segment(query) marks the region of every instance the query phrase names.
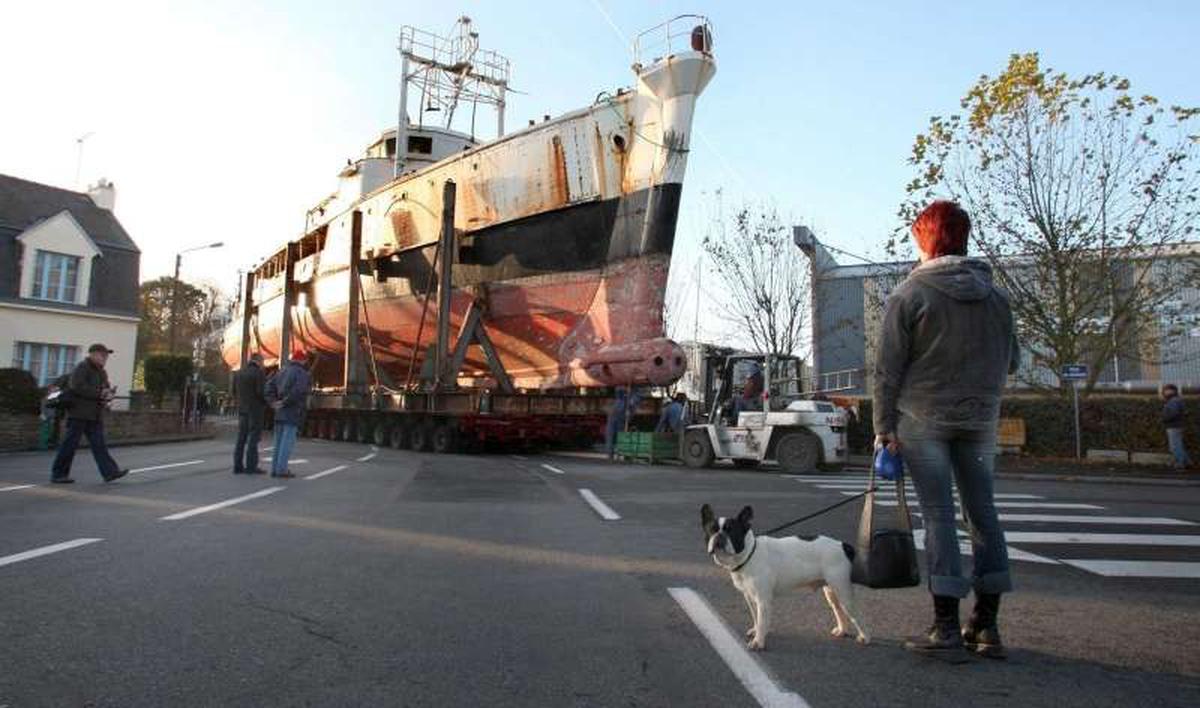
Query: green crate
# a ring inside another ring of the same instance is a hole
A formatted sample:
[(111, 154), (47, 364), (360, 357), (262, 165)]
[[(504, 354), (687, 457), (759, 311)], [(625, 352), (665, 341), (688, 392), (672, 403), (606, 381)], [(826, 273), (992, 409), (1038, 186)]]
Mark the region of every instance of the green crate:
[(629, 432), (619, 432), (617, 437), (616, 454), (628, 459), (645, 460), (653, 463), (664, 460), (679, 459), (679, 440), (677, 435), (673, 433)]

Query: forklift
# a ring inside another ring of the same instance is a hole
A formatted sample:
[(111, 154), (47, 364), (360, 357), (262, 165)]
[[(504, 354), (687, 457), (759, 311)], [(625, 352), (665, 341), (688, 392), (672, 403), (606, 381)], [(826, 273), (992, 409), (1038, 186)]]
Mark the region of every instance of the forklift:
[(805, 474), (819, 470), (838, 470), (847, 460), (846, 413), (831, 402), (813, 399), (817, 392), (804, 393), (800, 359), (791, 355), (734, 353), (724, 349), (714, 349), (705, 358), (703, 406), (707, 412), (706, 422), (686, 427), (682, 447), (683, 462), (693, 468), (707, 468), (717, 460), (730, 460), (739, 468), (752, 468), (773, 460), (784, 473)]

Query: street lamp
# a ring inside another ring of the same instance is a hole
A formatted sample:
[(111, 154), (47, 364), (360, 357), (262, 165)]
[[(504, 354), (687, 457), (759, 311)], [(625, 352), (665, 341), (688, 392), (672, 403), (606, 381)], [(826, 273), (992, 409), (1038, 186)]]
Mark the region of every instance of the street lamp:
[(169, 330), (169, 351), (173, 356), (176, 352), (176, 328), (178, 311), (177, 310), (178, 293), (182, 254), (200, 250), (218, 248), (224, 246), (223, 242), (216, 242), (211, 244), (189, 248), (176, 253), (175, 260), (174, 279), (172, 285), (172, 291)]

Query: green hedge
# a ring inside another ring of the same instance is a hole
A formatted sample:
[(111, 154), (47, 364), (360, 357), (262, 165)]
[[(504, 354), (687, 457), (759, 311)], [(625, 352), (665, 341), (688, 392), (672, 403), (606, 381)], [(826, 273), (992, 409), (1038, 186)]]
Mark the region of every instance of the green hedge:
[[(1162, 400), (1155, 396), (1143, 395), (1108, 395), (1096, 394), (1080, 400), (1080, 414), (1083, 449), (1113, 449), (1134, 452), (1167, 452), (1165, 436), (1161, 423)], [(1001, 417), (1025, 419), (1026, 444), (1022, 452), (1036, 456), (1070, 457), (1075, 454), (1073, 411), (1072, 400), (1054, 397), (1013, 396), (1003, 399)], [(848, 426), (848, 443), (852, 451), (863, 453), (870, 451), (874, 433), (872, 425), (872, 400), (863, 398), (858, 404), (860, 416)], [(1185, 438), (1193, 448), (1200, 444), (1200, 399), (1188, 401), (1189, 409)]]
[(15, 368), (2, 368), (0, 372), (0, 411), (16, 414), (38, 414), (40, 411), (41, 393), (34, 377), (27, 371)]

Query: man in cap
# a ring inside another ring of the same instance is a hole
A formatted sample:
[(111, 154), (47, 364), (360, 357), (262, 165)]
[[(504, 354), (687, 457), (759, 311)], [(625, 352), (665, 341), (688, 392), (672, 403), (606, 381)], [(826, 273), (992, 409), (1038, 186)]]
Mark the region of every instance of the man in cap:
[(51, 482), (68, 485), (74, 481), (70, 476), (71, 465), (81, 437), (86, 436), (100, 474), (107, 483), (126, 475), (129, 470), (120, 468), (108, 451), (102, 421), (103, 413), (109, 406), (115, 394), (115, 389), (110, 386), (105, 367), (109, 355), (114, 352), (98, 342), (89, 347), (87, 357), (76, 366), (70, 376), (67, 386), (71, 401), (67, 416), (67, 432), (60, 445), (52, 466)]
[(259, 468), (258, 448), (268, 404), (265, 392), (265, 375), (262, 365), (263, 358), (258, 352), (250, 356), (248, 363), (235, 375), (235, 390), (238, 400), (238, 433), (234, 454), (234, 474), (261, 474), (265, 471)]
[(289, 478), (295, 476), (288, 468), (288, 462), (297, 437), (299, 426), (303, 424), (307, 403), (307, 398), (311, 388), (311, 380), (307, 367), (307, 355), (302, 349), (293, 350), (289, 360), (268, 384), (267, 398), (275, 412), (274, 444), (271, 476)]

